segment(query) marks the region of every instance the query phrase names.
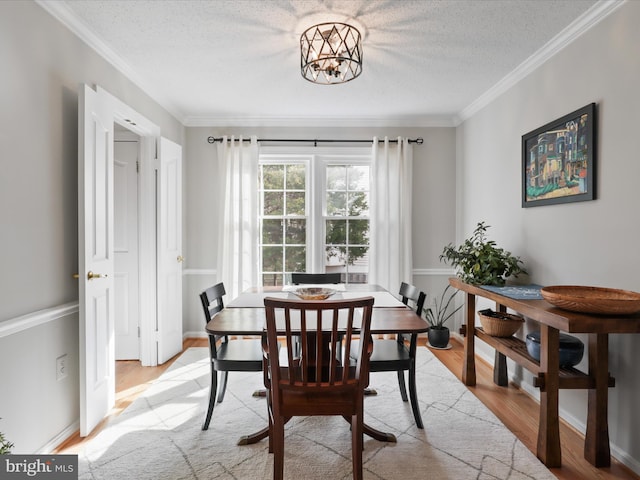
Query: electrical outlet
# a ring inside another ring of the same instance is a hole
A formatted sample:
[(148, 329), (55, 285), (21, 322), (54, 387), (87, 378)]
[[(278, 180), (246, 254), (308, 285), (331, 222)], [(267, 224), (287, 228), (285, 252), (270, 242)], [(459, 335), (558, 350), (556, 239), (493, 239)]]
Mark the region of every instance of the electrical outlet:
[(64, 354), (56, 359), (56, 380), (59, 381), (67, 377), (68, 373), (67, 372), (67, 354)]

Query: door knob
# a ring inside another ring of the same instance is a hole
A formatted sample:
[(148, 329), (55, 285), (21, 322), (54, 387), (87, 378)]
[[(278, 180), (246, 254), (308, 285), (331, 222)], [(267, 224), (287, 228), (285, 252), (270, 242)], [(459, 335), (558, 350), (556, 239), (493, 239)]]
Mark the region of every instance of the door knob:
[(87, 274), (87, 279), (89, 280), (101, 278), (107, 278), (108, 275), (106, 274), (92, 273), (94, 272), (90, 271)]
[(183, 256), (182, 255), (178, 255), (177, 257), (177, 261), (178, 263), (182, 263), (184, 260)]

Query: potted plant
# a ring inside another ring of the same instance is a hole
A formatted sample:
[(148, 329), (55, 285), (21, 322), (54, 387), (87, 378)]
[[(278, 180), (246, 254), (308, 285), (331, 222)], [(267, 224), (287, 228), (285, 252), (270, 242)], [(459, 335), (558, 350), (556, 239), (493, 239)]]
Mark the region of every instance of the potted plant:
[(0, 434), (0, 455), (7, 455), (11, 453), (11, 450), (13, 446), (13, 443), (9, 442), (4, 436), (4, 435), (1, 431)]
[(458, 269), (458, 275), (465, 283), (477, 285), (492, 285), (503, 286), (507, 277), (512, 276), (516, 277), (521, 273), (527, 273), (522, 266), (522, 262), (519, 257), (513, 256), (510, 252), (496, 246), (496, 242), (486, 239), (486, 231), (490, 227), (483, 222), (479, 222), (472, 235), (459, 246), (455, 247), (451, 244), (447, 245), (440, 256), (440, 260)]
[(458, 290), (452, 290), (451, 286), (447, 285), (439, 299), (435, 297), (433, 307), (423, 309), (426, 319), (429, 324), (429, 328), (427, 333), (430, 346), (437, 348), (446, 348), (449, 342), (450, 336), (449, 328), (444, 325), (455, 313), (463, 307), (462, 304), (451, 310), (453, 300), (458, 292)]

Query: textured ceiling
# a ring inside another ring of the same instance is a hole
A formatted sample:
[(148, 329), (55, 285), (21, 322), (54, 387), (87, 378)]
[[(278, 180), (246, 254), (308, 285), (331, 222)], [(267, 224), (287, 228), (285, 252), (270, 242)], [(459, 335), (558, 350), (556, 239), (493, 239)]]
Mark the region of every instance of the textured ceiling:
[[(129, 74), (157, 100), (187, 125), (279, 124), (296, 124), (326, 120), (347, 119), (393, 124), (418, 125), (450, 121), (557, 36), (598, 2), (594, 0), (226, 0), (205, 1), (175, 0), (65, 0), (53, 2), (53, 8), (63, 12), (66, 19), (95, 37)], [(299, 40), (301, 32), (313, 24), (335, 20), (344, 21), (363, 29), (363, 74), (351, 82), (340, 85), (315, 85), (303, 79), (300, 73)]]

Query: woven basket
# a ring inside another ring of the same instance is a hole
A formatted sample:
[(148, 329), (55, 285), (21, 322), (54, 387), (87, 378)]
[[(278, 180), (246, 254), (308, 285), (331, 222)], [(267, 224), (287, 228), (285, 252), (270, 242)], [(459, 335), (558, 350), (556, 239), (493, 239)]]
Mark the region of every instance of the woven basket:
[(499, 337), (509, 337), (518, 331), (524, 322), (523, 318), (517, 315), (501, 312), (495, 312), (489, 309), (478, 311), (479, 319), (485, 333), (492, 336)]

